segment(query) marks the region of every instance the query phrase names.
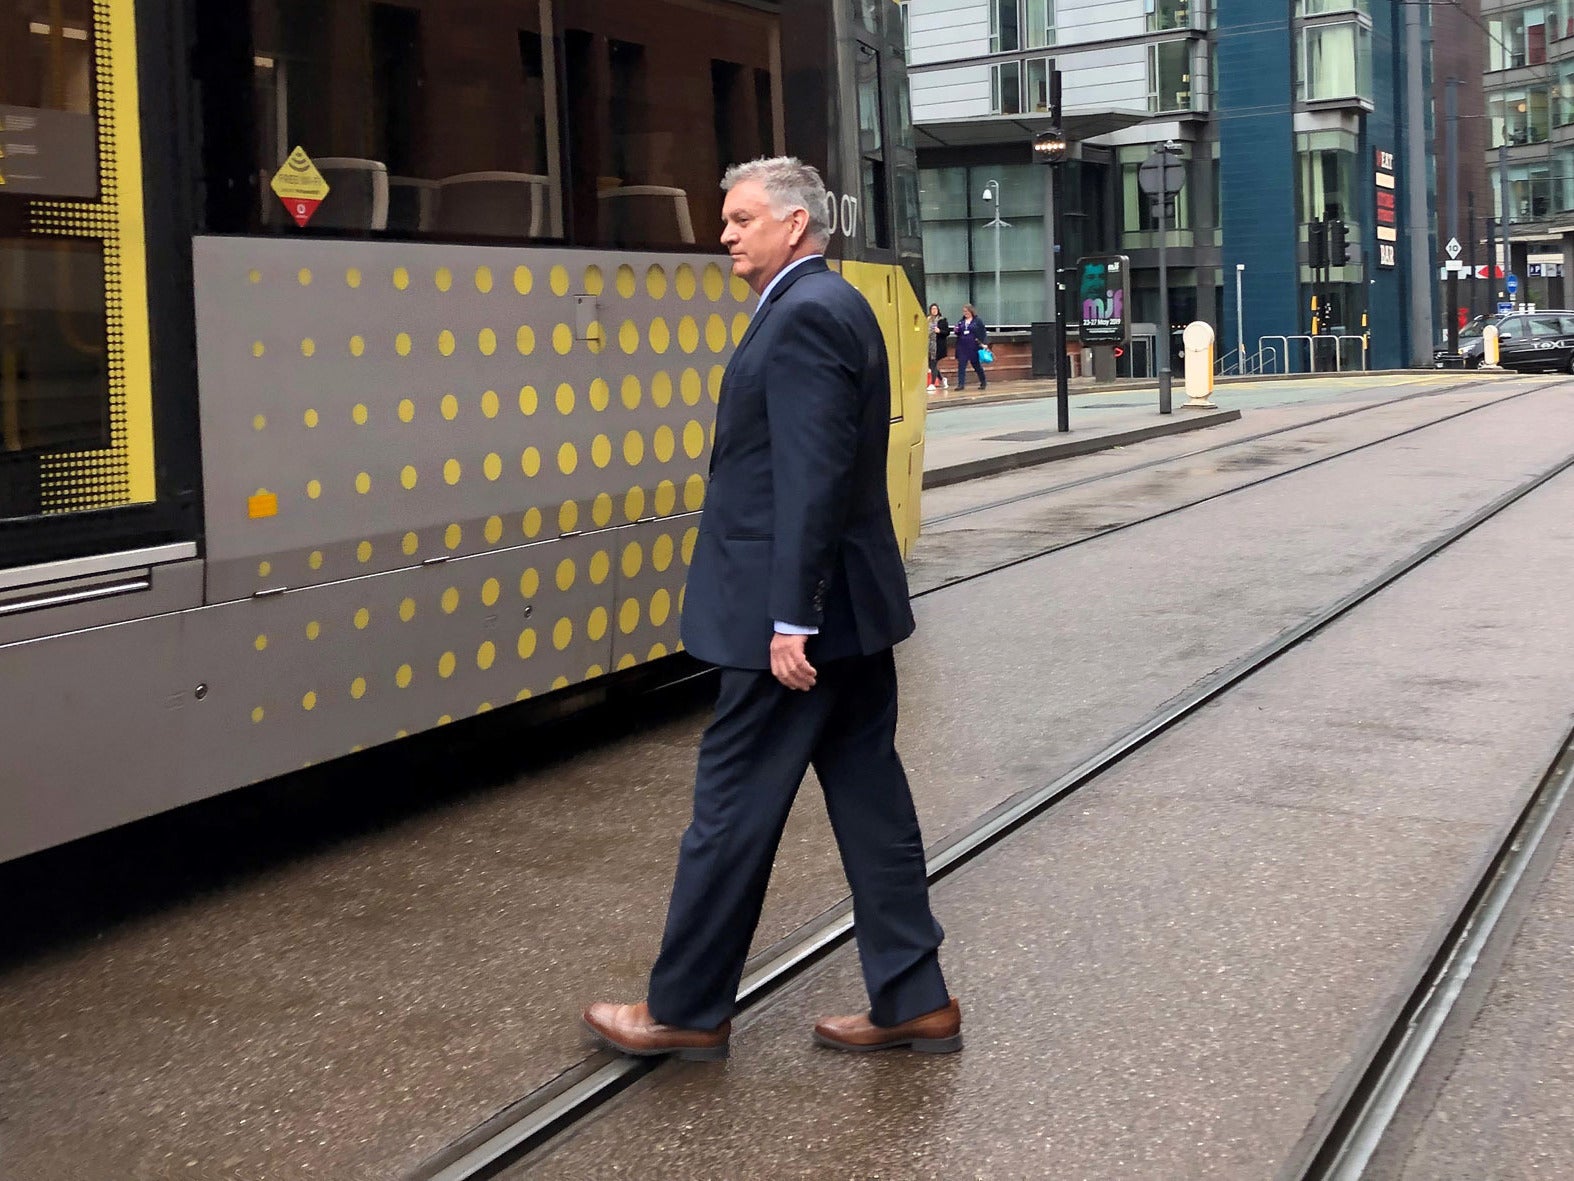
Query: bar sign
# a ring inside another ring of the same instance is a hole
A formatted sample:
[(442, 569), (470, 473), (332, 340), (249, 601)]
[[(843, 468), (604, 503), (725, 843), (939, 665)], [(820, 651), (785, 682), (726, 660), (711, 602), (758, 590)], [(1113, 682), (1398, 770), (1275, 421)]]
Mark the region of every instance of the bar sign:
[(1376, 208), (1374, 225), (1377, 248), (1377, 267), (1392, 270), (1397, 264), (1398, 219), (1396, 169), (1394, 153), (1376, 148), (1374, 177)]

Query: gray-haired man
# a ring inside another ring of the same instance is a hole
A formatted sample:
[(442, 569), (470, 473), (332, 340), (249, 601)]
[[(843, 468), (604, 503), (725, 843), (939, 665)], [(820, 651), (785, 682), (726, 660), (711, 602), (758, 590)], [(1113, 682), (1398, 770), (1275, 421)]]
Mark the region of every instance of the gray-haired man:
[(777, 158), (736, 166), (726, 174), (723, 238), (735, 270), (761, 297), (752, 322), (726, 370), (719, 404), (709, 486), (687, 589), (681, 636), (690, 653), (721, 668), (717, 711), (701, 742), (692, 821), (683, 838), (663, 942), (644, 1004), (592, 1004), (583, 1019), (600, 1038), (627, 1054), (725, 1058), (735, 997), (788, 810), (809, 766), (817, 772), (854, 900), (857, 938), (870, 1005), (868, 1014), (824, 1019), (814, 1027), (819, 1042), (839, 1049), (872, 1050), (903, 1046), (936, 1053), (961, 1048), (960, 1008), (947, 992), (937, 957), (943, 933), (930, 912), (921, 832), (896, 748), (897, 688), (892, 647), (914, 630), (905, 576), (890, 514), (886, 477), (889, 402), (888, 363), (879, 324), (864, 298), (825, 265), (827, 195), (818, 172), (795, 159)]

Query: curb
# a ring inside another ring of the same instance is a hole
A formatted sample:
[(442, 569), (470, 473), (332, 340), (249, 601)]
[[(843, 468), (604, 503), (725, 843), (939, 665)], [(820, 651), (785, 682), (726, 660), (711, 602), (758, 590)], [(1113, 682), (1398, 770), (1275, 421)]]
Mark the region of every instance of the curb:
[(921, 487), (926, 490), (1082, 455), (1157, 438), (1184, 433), (1239, 420), (1242, 416), (1240, 409), (1226, 409), (1141, 427), (1078, 439), (1073, 439), (925, 471)]

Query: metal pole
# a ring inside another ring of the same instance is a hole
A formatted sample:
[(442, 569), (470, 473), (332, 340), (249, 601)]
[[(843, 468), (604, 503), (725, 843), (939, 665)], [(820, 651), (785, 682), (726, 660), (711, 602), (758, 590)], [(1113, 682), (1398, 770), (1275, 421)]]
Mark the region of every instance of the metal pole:
[(1486, 221), (1486, 231), (1488, 254), (1488, 260), (1486, 265), (1488, 284), (1488, 295), (1484, 312), (1488, 314), (1495, 313), (1495, 306), (1498, 295), (1496, 285), (1497, 237), (1496, 231), (1497, 219), (1488, 217)]
[[(1057, 429), (1061, 433), (1069, 433), (1069, 378), (1066, 345), (1066, 324), (1058, 294), (1058, 271), (1057, 267), (1056, 286), (1057, 312), (1055, 323)], [(1052, 200), (1054, 208), (1052, 235), (1057, 244), (1063, 242), (1063, 209), (1062, 164), (1050, 165), (1052, 172)]]
[(1472, 318), (1481, 314), (1479, 300), (1479, 280), (1477, 274), (1477, 230), (1473, 191), (1467, 193), (1468, 223), (1467, 263), (1470, 274), (1469, 312)]
[(1502, 246), (1502, 267), (1505, 278), (1512, 270), (1512, 254), (1510, 240), (1510, 229), (1512, 222), (1508, 168), (1508, 150), (1505, 133), (1503, 142), (1499, 144), (1498, 156), (1500, 200), (1499, 235)]
[(1238, 358), (1243, 364), (1247, 354), (1243, 323), (1243, 278), (1246, 268), (1244, 263), (1237, 263), (1235, 270), (1237, 346)]
[(1161, 150), (1159, 156), (1161, 163), (1161, 179), (1160, 190), (1156, 197), (1159, 215), (1159, 363), (1158, 375), (1159, 391), (1159, 413), (1166, 416), (1172, 412), (1170, 320), (1167, 263), (1168, 204), (1167, 183), (1169, 156)]
[[(1459, 233), (1458, 148), (1458, 78), (1451, 78), (1447, 80), (1446, 99), (1446, 162), (1449, 229), (1450, 239), (1456, 242)], [(1450, 356), (1458, 355), (1458, 334), (1459, 328), (1457, 311), (1459, 304), (1458, 275), (1458, 261), (1450, 257), (1448, 264), (1447, 297), (1447, 349)]]
[(1423, 75), (1427, 64), (1422, 37), (1420, 5), (1407, 3), (1404, 7), (1405, 40), (1404, 59), (1406, 89), (1404, 138), (1405, 142), (1406, 227), (1408, 240), (1409, 310), (1409, 361), (1416, 366), (1430, 366), (1436, 337), (1432, 309), (1435, 270), (1430, 255), (1429, 238), (1430, 216), (1427, 204), (1428, 144), (1425, 123), (1427, 106)]
[[(1048, 229), (1052, 240), (1051, 255), (1056, 260), (1050, 286), (1055, 307), (1054, 326), (1055, 370), (1057, 417), (1057, 432), (1069, 433), (1069, 381), (1065, 317), (1059, 296), (1058, 259), (1060, 244), (1064, 242), (1063, 217), (1062, 162), (1050, 164), (1052, 218)], [(1057, 68), (1051, 68), (1049, 79), (1051, 116), (1054, 128), (1063, 128), (1062, 72)]]
[(995, 298), (994, 312), (998, 323), (1003, 323), (1003, 314), (1001, 300), (1001, 266), (1002, 260), (1000, 235), (1002, 226), (1001, 193), (999, 182), (993, 182), (995, 191), (995, 221), (994, 226), (995, 260), (994, 276)]

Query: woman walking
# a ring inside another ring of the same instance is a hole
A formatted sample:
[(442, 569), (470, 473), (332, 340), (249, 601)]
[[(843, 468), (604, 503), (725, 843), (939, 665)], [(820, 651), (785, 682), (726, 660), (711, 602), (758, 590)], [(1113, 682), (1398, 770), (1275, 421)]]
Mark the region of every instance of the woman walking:
[(955, 328), (957, 342), (956, 351), (959, 391), (965, 389), (969, 363), (978, 375), (980, 390), (987, 388), (987, 378), (979, 357), (979, 350), (987, 345), (987, 329), (971, 304), (964, 304), (962, 315)]
[(948, 389), (950, 384), (940, 371), (939, 362), (947, 357), (950, 327), (940, 310), (938, 304), (931, 304), (929, 311), (929, 327), (928, 360), (929, 366), (928, 391), (932, 393), (939, 386)]

